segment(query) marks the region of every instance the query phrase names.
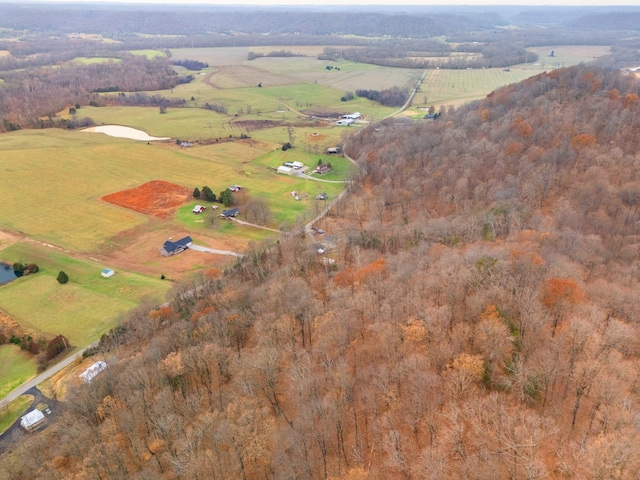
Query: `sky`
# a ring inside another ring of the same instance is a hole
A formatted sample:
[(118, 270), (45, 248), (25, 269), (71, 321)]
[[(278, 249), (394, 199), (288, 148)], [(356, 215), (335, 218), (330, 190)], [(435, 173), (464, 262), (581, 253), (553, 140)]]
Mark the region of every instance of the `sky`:
[(297, 6), (308, 5), (374, 5), (378, 6), (391, 5), (401, 6), (406, 5), (426, 6), (431, 5), (471, 5), (475, 6), (490, 5), (524, 5), (547, 6), (640, 6), (640, 0), (512, 0), (399, 0), (395, 2), (391, 0), (111, 0), (107, 2), (103, 0), (39, 0), (54, 3), (94, 4), (119, 3), (193, 5), (201, 4), (212, 5), (256, 5), (262, 7), (280, 5), (293, 5)]

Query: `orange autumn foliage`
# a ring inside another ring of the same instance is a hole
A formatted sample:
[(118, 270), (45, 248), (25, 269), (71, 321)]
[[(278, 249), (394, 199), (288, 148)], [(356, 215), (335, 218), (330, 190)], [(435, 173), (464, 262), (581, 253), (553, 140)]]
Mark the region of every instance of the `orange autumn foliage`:
[(595, 137), (591, 135), (587, 134), (581, 134), (573, 137), (571, 141), (572, 146), (577, 149), (582, 149), (596, 144), (597, 142)]

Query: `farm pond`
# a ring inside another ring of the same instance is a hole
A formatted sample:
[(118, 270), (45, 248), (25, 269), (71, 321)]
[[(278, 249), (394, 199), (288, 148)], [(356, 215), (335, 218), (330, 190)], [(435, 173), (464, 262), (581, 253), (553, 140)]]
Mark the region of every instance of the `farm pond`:
[(129, 127), (114, 125), (101, 125), (103, 126), (90, 127), (83, 130), (81, 132), (98, 133), (102, 133), (114, 137), (125, 138), (143, 141), (151, 141), (170, 140), (170, 137), (154, 137), (147, 134), (146, 132)]
[(11, 265), (0, 263), (0, 285), (8, 283), (17, 278), (15, 274)]

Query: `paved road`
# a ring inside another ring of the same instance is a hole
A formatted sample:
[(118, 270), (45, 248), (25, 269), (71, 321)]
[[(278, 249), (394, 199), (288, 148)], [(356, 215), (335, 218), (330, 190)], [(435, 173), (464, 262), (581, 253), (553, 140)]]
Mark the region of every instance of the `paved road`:
[(66, 358), (32, 379), (24, 383), (0, 400), (0, 409), (1, 409), (24, 393), (28, 390), (46, 380), (82, 357), (82, 355), (85, 351), (98, 345), (100, 341), (98, 341), (73, 353)]
[[(45, 428), (61, 414), (58, 401), (54, 399), (47, 397), (36, 387), (32, 387), (25, 392), (25, 394), (33, 395), (34, 398), (29, 408), (27, 408), (23, 415), (27, 414), (34, 410), (40, 403), (47, 404), (50, 413), (44, 412), (47, 419), (46, 424), (39, 429)], [(0, 434), (0, 455), (6, 451), (10, 451), (12, 446), (24, 433), (20, 425), (21, 417), (19, 417), (4, 433)]]

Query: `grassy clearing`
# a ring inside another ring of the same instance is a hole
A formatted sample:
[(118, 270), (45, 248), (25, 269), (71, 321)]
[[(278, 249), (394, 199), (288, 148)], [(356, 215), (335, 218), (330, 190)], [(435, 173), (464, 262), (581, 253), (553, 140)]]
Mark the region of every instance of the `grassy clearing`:
[(121, 62), (121, 58), (103, 57), (75, 57), (71, 62), (79, 63), (84, 64), (94, 64), (99, 63), (114, 62), (116, 63)]
[(517, 68), (511, 68), (507, 71), (498, 69), (444, 70), (446, 69), (428, 70), (424, 80), (412, 103), (415, 106), (428, 106), (435, 105), (437, 109), (440, 105), (457, 105), (484, 97), (496, 88), (523, 80), (533, 75), (540, 73), (540, 69), (531, 67), (531, 69)]
[(253, 52), (266, 54), (273, 51), (288, 50), (298, 54), (314, 57), (323, 52), (324, 46), (256, 46), (252, 47), (234, 47), (212, 48), (193, 48), (171, 49), (172, 58), (179, 59), (193, 59), (207, 62), (210, 66), (233, 65), (248, 63), (247, 58), (249, 52)]
[(156, 57), (165, 57), (166, 53), (160, 50), (147, 49), (143, 49), (141, 50), (131, 50), (126, 52), (134, 55), (145, 56), (147, 57), (147, 59), (151, 60)]
[[(0, 137), (0, 154), (3, 160), (3, 174), (0, 178), (0, 223), (13, 230), (25, 233), (34, 238), (78, 251), (96, 251), (108, 239), (121, 232), (149, 222), (147, 216), (100, 201), (103, 195), (133, 187), (154, 179), (160, 179), (191, 187), (207, 184), (222, 188), (234, 183), (241, 183), (245, 164), (264, 153), (265, 149), (250, 144), (230, 143), (182, 149), (173, 144), (153, 144), (109, 137), (102, 134), (63, 131), (53, 129), (14, 132)], [(35, 184), (39, 185), (38, 190), (30, 187)]]
[[(15, 421), (22, 416), (31, 405), (34, 397), (31, 395), (22, 395), (8, 405), (4, 408), (0, 410), (0, 434), (4, 433), (7, 429), (13, 425)], [(1, 393), (0, 398), (3, 396)]]
[[(534, 62), (534, 66), (547, 70), (575, 65), (583, 62), (588, 63), (598, 57), (609, 54), (612, 49), (608, 46), (586, 45), (560, 45), (556, 46), (534, 47), (527, 49), (538, 54), (539, 58), (537, 62)], [(552, 50), (554, 53), (554, 57), (549, 56)]]
[[(86, 346), (116, 324), (120, 316), (135, 307), (143, 297), (161, 301), (169, 286), (165, 282), (134, 273), (119, 271), (109, 279), (102, 278), (100, 272), (104, 266), (93, 262), (72, 258), (37, 244), (21, 242), (13, 245), (0, 252), (0, 258), (7, 261), (35, 262), (41, 270), (34, 275), (21, 278), (0, 288), (0, 306), (25, 329), (48, 336), (63, 334), (76, 346)], [(69, 283), (61, 285), (55, 280), (61, 269), (69, 275)]]
[(2, 398), (14, 389), (36, 375), (36, 365), (33, 357), (29, 354), (20, 350), (17, 346), (8, 344), (0, 346), (0, 398)]

